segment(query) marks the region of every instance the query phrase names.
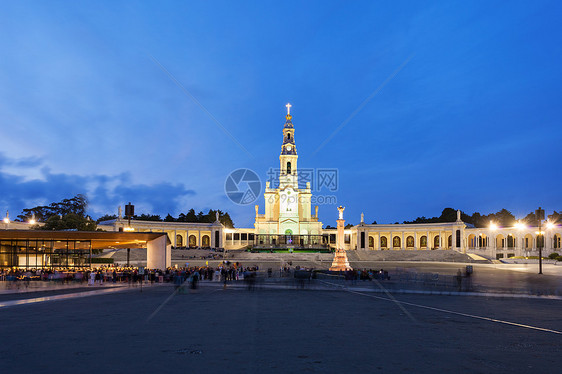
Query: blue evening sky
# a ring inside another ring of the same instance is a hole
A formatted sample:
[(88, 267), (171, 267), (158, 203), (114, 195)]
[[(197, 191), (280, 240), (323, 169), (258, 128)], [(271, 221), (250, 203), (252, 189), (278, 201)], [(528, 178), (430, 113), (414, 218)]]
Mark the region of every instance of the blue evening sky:
[[(488, 213), (505, 208), (522, 217), (540, 205), (549, 211), (562, 210), (561, 171), (562, 2), (554, 1), (261, 1), (158, 1), (147, 2), (93, 1), (0, 1), (0, 209), (14, 217), (23, 209), (84, 193), (90, 198), (89, 213), (95, 217), (117, 211), (117, 206), (132, 201), (138, 213), (170, 214), (213, 208), (229, 211), (237, 227), (252, 227), (255, 205), (237, 206), (225, 196), (224, 183), (231, 170), (251, 168), (265, 181), (269, 167), (278, 167), (286, 103), (291, 101), (300, 168), (338, 169), (338, 191), (314, 191), (315, 195), (334, 195), (345, 208), (346, 221), (357, 224), (362, 211), (367, 222), (389, 223), (439, 214), (444, 207)], [(320, 219), (335, 226), (336, 204), (320, 205)], [(263, 196), (257, 201), (263, 213)]]

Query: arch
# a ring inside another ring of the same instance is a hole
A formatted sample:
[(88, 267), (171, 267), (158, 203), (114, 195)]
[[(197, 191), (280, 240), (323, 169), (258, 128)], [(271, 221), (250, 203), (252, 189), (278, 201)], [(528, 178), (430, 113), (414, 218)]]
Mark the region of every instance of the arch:
[(409, 248), (413, 248), (415, 245), (415, 241), (413, 236), (408, 236), (406, 239), (406, 247)]
[(440, 246), (440, 236), (438, 235), (434, 237), (433, 244), (434, 249), (439, 248)]
[(203, 248), (207, 248), (210, 247), (210, 237), (207, 235), (203, 235), (202, 240), (202, 246)]
[(427, 241), (427, 236), (425, 235), (420, 237), (420, 248), (425, 247), (427, 247), (428, 246)]
[(374, 238), (373, 236), (369, 236), (368, 244), (369, 248), (374, 248)]
[(507, 242), (506, 244), (507, 248), (514, 248), (515, 246), (516, 241), (516, 237), (511, 234), (508, 234), (507, 238)]
[(502, 234), (498, 234), (496, 237), (496, 248), (501, 249), (503, 249), (505, 246), (505, 238)]
[(447, 242), (448, 246), (446, 247), (451, 248), (452, 248), (452, 235), (449, 235), (448, 238)]
[(189, 247), (197, 247), (197, 240), (196, 236), (192, 234), (193, 235), (189, 235), (188, 241), (189, 243)]
[(398, 236), (394, 236), (393, 239), (393, 248), (400, 248), (401, 246), (401, 238)]
[(176, 247), (181, 247), (185, 246), (183, 244), (183, 239), (182, 235), (178, 234), (176, 236)]
[(478, 244), (480, 248), (487, 247), (488, 247), (488, 237), (484, 234), (479, 234), (478, 240)]
[(555, 249), (559, 249), (561, 246), (561, 235), (559, 234), (555, 234), (553, 238), (553, 248)]
[(475, 248), (477, 243), (476, 242), (476, 236), (474, 234), (470, 234), (468, 237), (468, 245), (469, 249), (473, 249)]
[(527, 249), (532, 249), (533, 247), (533, 236), (530, 234), (526, 234), (524, 238), (524, 248)]
[(285, 235), (292, 235), (293, 233), (291, 229), (286, 229), (285, 231)]
[(291, 162), (287, 162), (287, 174), (291, 174)]
[(291, 133), (288, 133), (287, 136), (288, 140), (292, 139), (291, 138)]
[(381, 248), (387, 248), (388, 246), (388, 241), (386, 237), (385, 236), (381, 236), (380, 240), (380, 244)]

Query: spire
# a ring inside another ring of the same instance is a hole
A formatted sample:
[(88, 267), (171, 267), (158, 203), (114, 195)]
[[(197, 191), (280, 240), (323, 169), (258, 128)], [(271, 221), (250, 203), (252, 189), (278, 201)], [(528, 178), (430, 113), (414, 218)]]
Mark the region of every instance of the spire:
[(292, 106), (289, 102), (286, 105), (287, 110), (286, 121), (283, 130), (283, 139), (282, 150), (281, 155), (296, 155), (296, 145), (294, 139), (294, 127), (291, 121), (292, 117), (290, 113), (290, 110)]
[(290, 108), (293, 106), (289, 103), (287, 103), (286, 106), (287, 109), (286, 120), (284, 127), (285, 128), (293, 128), (293, 125), (291, 121), (292, 120), (292, 116), (290, 113)]

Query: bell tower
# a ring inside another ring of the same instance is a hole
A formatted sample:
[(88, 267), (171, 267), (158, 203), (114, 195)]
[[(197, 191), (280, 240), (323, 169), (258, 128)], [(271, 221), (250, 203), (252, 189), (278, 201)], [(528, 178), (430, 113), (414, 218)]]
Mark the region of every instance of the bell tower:
[(290, 108), (293, 106), (289, 103), (286, 105), (287, 109), (286, 121), (283, 130), (283, 142), (280, 157), (280, 166), (279, 187), (282, 189), (288, 186), (292, 187), (294, 189), (298, 189), (298, 184), (297, 161), (298, 157), (294, 137), (294, 127), (292, 123), (292, 117), (290, 113)]

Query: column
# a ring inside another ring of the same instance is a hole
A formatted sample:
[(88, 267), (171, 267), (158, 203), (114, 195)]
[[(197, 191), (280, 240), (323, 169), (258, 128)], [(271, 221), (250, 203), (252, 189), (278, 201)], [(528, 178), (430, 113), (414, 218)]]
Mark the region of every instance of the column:
[(438, 236), (439, 234), (439, 245), (438, 249), (442, 249), (442, 232), (440, 229)]
[(428, 231), (427, 230), (426, 239), (427, 237), (426, 242), (426, 250), (430, 249), (430, 242), (431, 244), (430, 237), (430, 232)]
[(174, 240), (173, 238), (174, 247), (177, 248), (177, 230), (174, 230)]
[(202, 231), (198, 230), (198, 240), (197, 245), (198, 247), (202, 247), (201, 238), (201, 232)]
[(402, 230), (401, 237), (401, 249), (405, 249), (406, 247), (404, 241), (404, 233)]

